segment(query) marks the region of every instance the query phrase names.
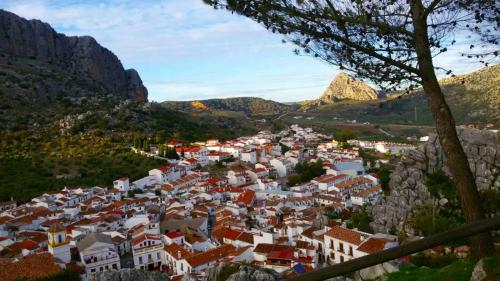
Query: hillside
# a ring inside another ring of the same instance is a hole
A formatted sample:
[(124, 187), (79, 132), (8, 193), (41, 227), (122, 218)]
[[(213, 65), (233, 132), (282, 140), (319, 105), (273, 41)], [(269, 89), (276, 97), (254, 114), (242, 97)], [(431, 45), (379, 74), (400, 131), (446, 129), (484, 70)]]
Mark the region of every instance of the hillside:
[(320, 106), (325, 105), (332, 104), (343, 101), (363, 101), (378, 100), (378, 92), (367, 84), (362, 81), (354, 79), (353, 77), (341, 71), (332, 81), (321, 96), (317, 99), (303, 102), (301, 109), (304, 110), (313, 110)]
[(133, 180), (144, 174), (148, 170), (165, 162), (138, 156), (131, 152), (130, 147), (135, 137), (165, 140), (174, 139), (188, 142), (215, 137), (226, 139), (257, 131), (257, 126), (249, 121), (241, 122), (246, 116), (205, 116), (201, 118), (191, 113), (171, 110), (160, 104), (147, 102), (147, 91), (135, 70), (125, 70), (117, 57), (90, 37), (70, 37), (57, 33), (47, 24), (37, 20), (27, 20), (0, 9), (0, 91), (0, 201), (7, 200), (12, 196), (19, 201), (66, 185), (79, 186), (110, 185), (115, 178), (126, 175)]
[(206, 111), (213, 112), (222, 111), (241, 112), (248, 116), (281, 114), (291, 110), (291, 106), (277, 102), (253, 97), (239, 97), (237, 98), (213, 99), (194, 101), (169, 101), (162, 103), (167, 109), (178, 110), (188, 112), (201, 112)]
[[(22, 89), (31, 88), (31, 97), (39, 101), (49, 101), (55, 98), (60, 91), (64, 91), (65, 81), (60, 78), (76, 79), (82, 91), (96, 91), (105, 92), (123, 99), (132, 99), (138, 101), (147, 101), (147, 90), (143, 85), (138, 73), (132, 69), (125, 70), (119, 59), (109, 50), (97, 43), (95, 39), (89, 36), (67, 36), (56, 32), (49, 24), (36, 20), (27, 20), (7, 11), (0, 10), (0, 44), (1, 60), (3, 72), (10, 77), (14, 76), (22, 80), (28, 79)], [(32, 88), (39, 85), (29, 85), (29, 83), (41, 78), (44, 80), (42, 87)], [(8, 94), (20, 89), (10, 87), (2, 90)], [(78, 93), (80, 97), (89, 93)], [(82, 92), (75, 89), (71, 92)], [(26, 91), (21, 91), (23, 95)]]
[[(447, 101), (450, 106), (458, 124), (478, 124), (484, 126), (500, 127), (500, 64), (466, 74), (441, 80), (440, 82)], [(308, 112), (308, 116), (316, 116), (316, 120), (351, 120), (381, 124), (401, 124), (434, 125), (433, 117), (427, 104), (426, 96), (423, 90), (419, 89), (409, 94), (389, 98), (384, 100), (364, 101), (348, 101), (320, 106), (316, 111)]]

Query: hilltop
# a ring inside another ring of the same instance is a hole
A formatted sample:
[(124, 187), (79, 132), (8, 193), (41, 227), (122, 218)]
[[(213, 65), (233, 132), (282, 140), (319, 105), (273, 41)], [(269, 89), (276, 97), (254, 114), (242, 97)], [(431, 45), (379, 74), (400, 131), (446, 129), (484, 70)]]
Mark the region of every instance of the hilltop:
[(251, 97), (235, 97), (237, 98), (214, 99), (191, 101), (171, 101), (163, 102), (163, 104), (166, 108), (188, 112), (205, 111), (224, 111), (241, 112), (248, 116), (281, 114), (288, 111), (292, 110), (292, 106), (270, 100), (266, 100), (261, 98)]
[(362, 81), (354, 79), (353, 77), (341, 71), (332, 81), (321, 96), (318, 99), (302, 102), (302, 110), (311, 110), (323, 105), (333, 104), (339, 102), (348, 100), (359, 101), (363, 101), (378, 100), (378, 92), (367, 84)]
[[(314, 117), (316, 122), (350, 121), (355, 120), (359, 123), (366, 122), (377, 124), (403, 124), (433, 126), (434, 121), (427, 103), (426, 95), (422, 89), (417, 89), (409, 94), (392, 95), (385, 99), (362, 101), (341, 101), (336, 103), (321, 105), (305, 113), (297, 113), (289, 115), (289, 117), (301, 115)], [(483, 68), (477, 71), (440, 80), (444, 94), (458, 124), (473, 124), (491, 127), (500, 127), (500, 65)]]

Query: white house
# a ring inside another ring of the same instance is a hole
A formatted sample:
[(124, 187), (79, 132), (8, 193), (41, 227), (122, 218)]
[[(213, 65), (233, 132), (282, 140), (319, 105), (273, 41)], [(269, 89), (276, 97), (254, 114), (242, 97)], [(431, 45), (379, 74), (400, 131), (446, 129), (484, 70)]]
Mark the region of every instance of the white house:
[(76, 244), (79, 251), (81, 260), (85, 268), (87, 275), (88, 276), (93, 273), (109, 270), (120, 270), (120, 258), (111, 237), (100, 233), (91, 233)]
[(144, 234), (132, 240), (132, 251), (133, 255), (134, 265), (136, 269), (153, 270), (161, 268), (162, 263), (163, 247), (163, 242), (159, 235)]
[(128, 192), (130, 189), (129, 183), (129, 179), (128, 177), (124, 177), (114, 181), (113, 184), (114, 188), (115, 188), (125, 193), (126, 194), (128, 194)]

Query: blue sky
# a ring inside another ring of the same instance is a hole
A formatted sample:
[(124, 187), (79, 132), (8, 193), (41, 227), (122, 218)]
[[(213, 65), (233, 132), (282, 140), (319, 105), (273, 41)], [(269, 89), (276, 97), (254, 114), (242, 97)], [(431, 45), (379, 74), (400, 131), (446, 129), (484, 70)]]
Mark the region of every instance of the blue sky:
[[(149, 98), (154, 101), (175, 100), (186, 100), (246, 96), (255, 96), (284, 102), (317, 98), (337, 73), (337, 69), (321, 61), (310, 57), (293, 55), (294, 45), (281, 43), (282, 36), (271, 33), (253, 21), (226, 11), (215, 10), (198, 0), (112, 0), (106, 1), (86, 0), (69, 0), (65, 1), (47, 0), (1, 0), (0, 7), (30, 19), (37, 18), (49, 23), (56, 31), (70, 35), (91, 35), (102, 45), (114, 52), (120, 59), (126, 68), (134, 68), (138, 70), (144, 83), (149, 91)], [(466, 72), (479, 68), (479, 65), (465, 61), (452, 50), (438, 59), (441, 66), (453, 67), (456, 73)]]

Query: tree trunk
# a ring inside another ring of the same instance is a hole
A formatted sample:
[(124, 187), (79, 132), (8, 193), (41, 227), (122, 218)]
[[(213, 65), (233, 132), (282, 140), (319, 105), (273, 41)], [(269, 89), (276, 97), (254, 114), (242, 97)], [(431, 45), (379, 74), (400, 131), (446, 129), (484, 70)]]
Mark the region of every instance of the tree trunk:
[[(414, 42), (418, 60), (418, 67), (422, 81), (420, 81), (426, 94), (435, 121), (437, 134), (445, 156), (447, 160), (447, 166), (450, 171), (460, 199), (464, 215), (467, 222), (471, 223), (485, 218), (484, 212), (481, 206), (479, 194), (474, 177), (468, 164), (468, 160), (461, 145), (456, 132), (456, 127), (454, 119), (450, 109), (447, 104), (435, 74), (429, 42), (426, 20), (424, 16), (424, 8), (420, 0), (414, 0), (411, 8), (415, 38)], [(471, 257), (475, 260), (493, 253), (495, 248), (489, 231), (470, 238), (471, 252)]]

